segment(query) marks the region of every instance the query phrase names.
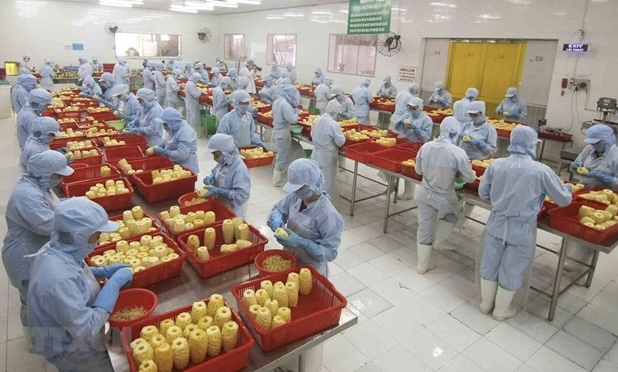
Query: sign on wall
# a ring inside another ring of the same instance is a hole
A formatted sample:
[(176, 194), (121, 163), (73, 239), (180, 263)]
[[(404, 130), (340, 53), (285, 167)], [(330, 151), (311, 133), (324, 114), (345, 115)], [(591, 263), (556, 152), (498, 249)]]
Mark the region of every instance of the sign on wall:
[(348, 25), (347, 34), (381, 34), (390, 32), (391, 10), (391, 0), (349, 0)]
[(416, 76), (417, 68), (413, 66), (399, 66), (398, 75), (398, 81), (411, 83), (416, 81)]

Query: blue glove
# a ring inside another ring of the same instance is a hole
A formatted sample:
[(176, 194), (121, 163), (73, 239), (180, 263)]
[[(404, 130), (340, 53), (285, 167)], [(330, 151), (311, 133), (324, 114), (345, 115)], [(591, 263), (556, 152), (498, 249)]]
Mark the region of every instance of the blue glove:
[(470, 142), (470, 144), (474, 145), (481, 149), (487, 148), (488, 144), (485, 140), (476, 138), (473, 138)]
[(136, 128), (132, 128), (128, 127), (129, 128), (125, 128), (123, 132), (125, 134), (135, 134), (137, 133), (137, 129)]
[(318, 260), (324, 260), (324, 255), (321, 247), (317, 244), (308, 239), (303, 238), (299, 236), (294, 232), (288, 228), (284, 228), (288, 234), (288, 237), (279, 236), (275, 236), (278, 242), (285, 247), (292, 247), (301, 248), (305, 250), (311, 257)]
[(271, 229), (273, 232), (278, 228), (286, 226), (280, 217), (275, 215), (271, 215), (268, 219), (267, 224)]
[(570, 184), (565, 184), (564, 187), (568, 192), (572, 193), (572, 185)]
[(592, 170), (585, 176), (596, 178), (602, 183), (605, 185), (609, 185), (613, 184), (616, 180), (616, 177), (613, 176), (603, 172)]
[(60, 152), (61, 154), (65, 155), (70, 151), (65, 147), (60, 147), (62, 148), (58, 148), (56, 151)]
[(411, 129), (417, 134), (420, 134), (421, 132), (421, 128), (419, 126), (415, 125), (411, 125)]
[(160, 146), (155, 146), (154, 149), (155, 154), (162, 155), (166, 155), (167, 151), (164, 147)]
[(217, 187), (208, 187), (209, 192), (207, 196), (218, 196), (228, 198), (231, 191), (230, 189)]
[(117, 271), (123, 268), (128, 268), (131, 266), (127, 264), (112, 264), (114, 265), (110, 265), (101, 267), (92, 267), (91, 270), (93, 273), (95, 277), (100, 278), (109, 278), (108, 279)]
[(120, 289), (127, 284), (131, 282), (133, 275), (129, 268), (121, 268), (114, 273), (107, 281), (96, 298), (92, 306), (95, 307), (99, 307), (111, 314), (112, 313), (117, 300)]
[(262, 147), (264, 150), (265, 151), (269, 151), (267, 147), (261, 140), (258, 140), (251, 144)]
[(572, 162), (570, 165), (570, 170), (574, 172), (576, 172), (578, 167), (581, 167), (582, 165), (575, 162)]
[(211, 174), (203, 179), (203, 184), (206, 185), (213, 185), (215, 181), (215, 177), (214, 174)]

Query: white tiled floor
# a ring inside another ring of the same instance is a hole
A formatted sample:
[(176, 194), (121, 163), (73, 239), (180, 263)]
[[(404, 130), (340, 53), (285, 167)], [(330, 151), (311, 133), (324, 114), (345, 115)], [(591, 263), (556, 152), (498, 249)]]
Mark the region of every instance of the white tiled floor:
[[(474, 280), (474, 262), (450, 251), (433, 251), (438, 267), (423, 276), (415, 273), (416, 255), (415, 234), (391, 222), (388, 235), (382, 234), (382, 215), (384, 196), (358, 203), (354, 216), (348, 216), (349, 204), (335, 195), (332, 200), (343, 216), (346, 224), (338, 257), (331, 265), (331, 280), (348, 299), (348, 307), (359, 316), (359, 324), (325, 343), (322, 372), (364, 371), (368, 372), (413, 371), (467, 372), (486, 371), (548, 372), (589, 371), (601, 372), (618, 371), (618, 347), (615, 342), (618, 331), (618, 274), (615, 270), (618, 260), (618, 254), (601, 255), (596, 275), (591, 288), (572, 288), (560, 301), (555, 321), (549, 323), (545, 318), (550, 302), (531, 291), (526, 312), (520, 310), (516, 317), (500, 323), (478, 311), (479, 296)], [(4, 270), (0, 270), (0, 371), (40, 371), (44, 369), (43, 359), (25, 350), (19, 322), (16, 291), (10, 286)], [(271, 186), (272, 167), (252, 169), (252, 197), (248, 212), (248, 221), (256, 226), (264, 225), (270, 208), (284, 194)], [(0, 181), (0, 190), (10, 190), (20, 173), (17, 166), (18, 152), (14, 135), (14, 119), (2, 119), (0, 124), (4, 129), (0, 142), (4, 155), (0, 160), (3, 177)], [(483, 227), (468, 221), (463, 229), (455, 233), (445, 244), (473, 257)], [(556, 257), (539, 249), (533, 275), (534, 283), (549, 283)], [(0, 194), (0, 238), (4, 237), (6, 230), (3, 213), (9, 196), (9, 191)], [(352, 176), (341, 171), (338, 175), (339, 189), (348, 195)], [(364, 194), (383, 191), (383, 187), (361, 179), (358, 186)], [(200, 153), (201, 180), (214, 164), (209, 156)], [(547, 233), (539, 233), (538, 241), (545, 246), (556, 246), (558, 240)], [(416, 212), (406, 212), (397, 219), (413, 227), (416, 223)], [(361, 166), (361, 172), (373, 178), (376, 172)], [(412, 202), (398, 202), (397, 209), (410, 206)], [(486, 212), (476, 209), (474, 214), (486, 219)], [(203, 150), (206, 146), (206, 140), (201, 139), (198, 147)]]

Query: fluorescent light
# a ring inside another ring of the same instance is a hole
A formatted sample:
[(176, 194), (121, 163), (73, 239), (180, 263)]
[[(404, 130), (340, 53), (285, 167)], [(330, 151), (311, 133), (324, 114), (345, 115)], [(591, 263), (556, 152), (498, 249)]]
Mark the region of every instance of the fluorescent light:
[(203, 2), (191, 1), (186, 1), (184, 5), (190, 8), (194, 8), (200, 10), (205, 10), (210, 11), (214, 10), (214, 8), (212, 4), (207, 3)]
[(143, 5), (143, 2), (140, 0), (99, 0), (99, 5), (108, 6), (124, 7), (129, 8), (134, 6), (135, 5)]
[(257, 5), (261, 5), (261, 1), (257, 0), (237, 0), (233, 1), (239, 4)]
[(458, 6), (455, 4), (453, 4), (441, 2), (434, 2), (430, 3), (431, 6), (442, 7), (455, 8)]
[(193, 14), (198, 13), (198, 10), (194, 8), (183, 6), (181, 5), (171, 4), (169, 10), (172, 11), (178, 12), (191, 13)]
[(235, 3), (223, 1), (217, 1), (211, 0), (206, 3), (216, 6), (221, 7), (233, 8), (237, 8), (238, 6), (238, 4), (234, 2)]

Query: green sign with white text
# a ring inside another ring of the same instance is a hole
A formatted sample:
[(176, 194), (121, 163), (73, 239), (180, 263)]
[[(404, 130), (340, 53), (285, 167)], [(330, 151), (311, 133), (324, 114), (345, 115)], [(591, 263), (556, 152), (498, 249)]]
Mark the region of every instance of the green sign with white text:
[(347, 34), (381, 34), (390, 32), (391, 12), (391, 0), (349, 0), (348, 25)]

